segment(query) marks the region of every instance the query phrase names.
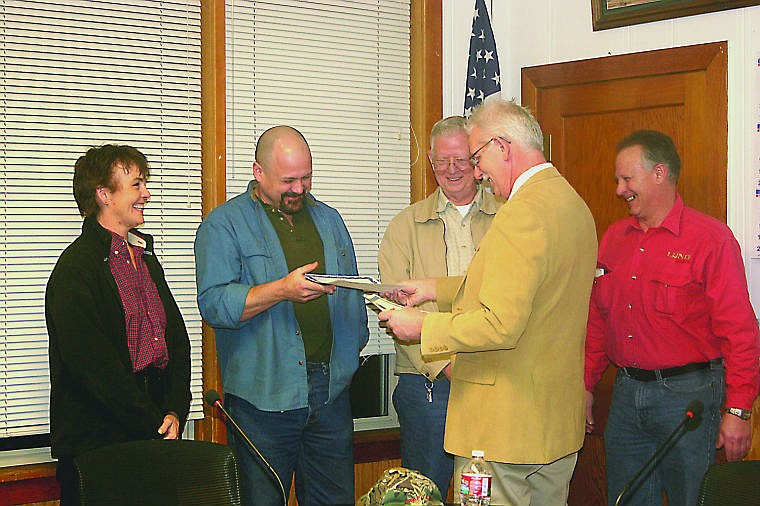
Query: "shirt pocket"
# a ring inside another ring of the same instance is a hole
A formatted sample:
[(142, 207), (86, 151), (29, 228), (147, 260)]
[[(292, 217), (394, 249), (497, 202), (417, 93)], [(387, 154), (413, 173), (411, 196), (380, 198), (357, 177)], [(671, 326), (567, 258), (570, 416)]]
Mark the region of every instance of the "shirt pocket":
[(678, 311), (685, 311), (693, 302), (695, 297), (698, 293), (697, 285), (687, 273), (656, 273), (652, 276), (651, 283), (653, 284), (654, 300), (654, 307), (657, 312), (667, 315), (673, 315)]
[(256, 285), (272, 281), (276, 278), (272, 261), (271, 253), (267, 247), (259, 241), (249, 240), (247, 241), (242, 241), (240, 246), (242, 269), (242, 278), (241, 282)]

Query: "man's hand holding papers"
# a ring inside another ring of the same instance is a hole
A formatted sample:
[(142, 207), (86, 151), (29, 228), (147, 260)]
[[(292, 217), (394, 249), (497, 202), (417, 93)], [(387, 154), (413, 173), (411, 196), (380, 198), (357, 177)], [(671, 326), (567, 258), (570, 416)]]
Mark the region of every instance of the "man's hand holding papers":
[(380, 291), (380, 295), (404, 306), (415, 306), (427, 301), (435, 300), (436, 296), (436, 282), (435, 278), (427, 278), (423, 279), (417, 279), (405, 281), (403, 285), (394, 287), (394, 289), (387, 291)]
[(405, 305), (404, 309), (399, 309), (382, 311), (378, 316), (380, 321), (384, 321), (398, 339), (404, 341), (419, 341), (426, 312), (408, 306), (413, 306), (429, 300), (435, 300), (436, 294), (436, 281), (432, 278), (405, 281), (402, 286), (387, 292), (381, 292), (382, 296), (390, 299), (399, 304)]

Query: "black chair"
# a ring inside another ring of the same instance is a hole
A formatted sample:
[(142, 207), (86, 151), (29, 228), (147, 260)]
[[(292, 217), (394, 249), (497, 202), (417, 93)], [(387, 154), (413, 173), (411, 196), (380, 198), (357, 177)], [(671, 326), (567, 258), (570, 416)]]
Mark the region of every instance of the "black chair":
[(760, 461), (738, 461), (736, 462), (727, 462), (711, 466), (705, 475), (701, 484), (697, 506), (752, 505), (760, 505)]
[(241, 505), (238, 463), (229, 447), (211, 442), (178, 440), (148, 440), (117, 444), (90, 451), (76, 458), (75, 465), (79, 480), (81, 502), (82, 506), (117, 505), (131, 506), (174, 505), (190, 506), (213, 505)]

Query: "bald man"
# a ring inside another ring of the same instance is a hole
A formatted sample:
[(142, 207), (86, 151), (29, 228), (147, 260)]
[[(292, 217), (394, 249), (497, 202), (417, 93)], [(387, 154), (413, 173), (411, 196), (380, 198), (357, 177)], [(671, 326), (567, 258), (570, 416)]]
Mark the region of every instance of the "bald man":
[(306, 139), (294, 128), (279, 125), (264, 132), (258, 139), (253, 167), (253, 178), (246, 191), (211, 211), (198, 229), (195, 244), (198, 303), (202, 316), (215, 330), (226, 407), (278, 475), (279, 484), (236, 432), (228, 430), (228, 439), (240, 462), (244, 504), (282, 505), (294, 475), (299, 505), (354, 504), (352, 420), (347, 386), (358, 366), (359, 353), (368, 340), (366, 312), (360, 291), (312, 283), (305, 278), (305, 273), (358, 274), (352, 241), (339, 212), (311, 196), (312, 158)]

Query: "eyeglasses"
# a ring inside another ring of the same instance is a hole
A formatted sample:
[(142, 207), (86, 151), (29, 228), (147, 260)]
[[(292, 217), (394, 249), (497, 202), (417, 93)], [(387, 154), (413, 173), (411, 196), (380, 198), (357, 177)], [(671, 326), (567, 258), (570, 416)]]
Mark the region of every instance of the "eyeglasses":
[(470, 160), (472, 164), (475, 168), (479, 167), (480, 157), (478, 154), (491, 144), (497, 138), (502, 140), (508, 144), (511, 144), (511, 141), (502, 136), (496, 136), (491, 138), (480, 147), (470, 156)]
[(453, 164), (456, 169), (460, 171), (464, 171), (472, 168), (472, 163), (470, 158), (455, 158), (451, 157), (446, 159), (433, 159), (432, 162), (433, 168), (437, 171), (443, 171), (447, 170), (449, 166)]

